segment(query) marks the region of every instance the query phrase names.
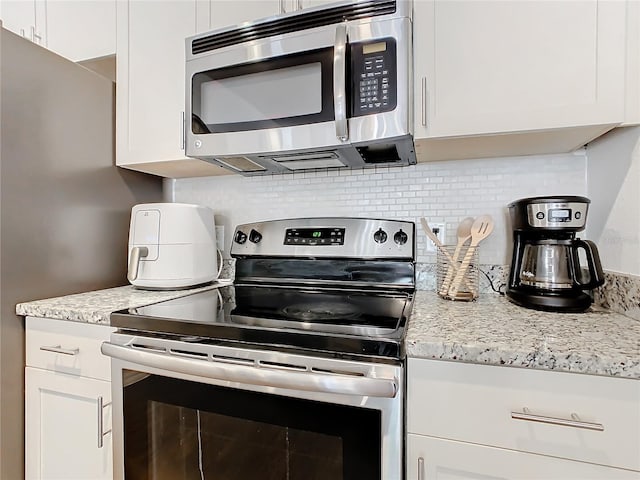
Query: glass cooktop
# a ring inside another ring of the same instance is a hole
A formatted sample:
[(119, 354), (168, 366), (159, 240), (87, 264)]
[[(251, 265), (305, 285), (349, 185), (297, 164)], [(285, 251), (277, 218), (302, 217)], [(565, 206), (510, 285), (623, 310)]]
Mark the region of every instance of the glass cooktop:
[(311, 287), (305, 288), (270, 286), (235, 285), (207, 291), (147, 306), (124, 310), (111, 314), (111, 325), (121, 329), (152, 334), (180, 336), (183, 340), (212, 343), (242, 343), (284, 350), (302, 350), (334, 355), (387, 357), (398, 359), (403, 357), (401, 346), (407, 319), (412, 306), (413, 296), (406, 292), (385, 292)]

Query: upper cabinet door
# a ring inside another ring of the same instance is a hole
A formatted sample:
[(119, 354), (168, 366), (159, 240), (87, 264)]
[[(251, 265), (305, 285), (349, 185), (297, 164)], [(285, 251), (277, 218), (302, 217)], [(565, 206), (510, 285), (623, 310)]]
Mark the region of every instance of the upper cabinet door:
[(636, 0), (627, 0), (627, 48), (626, 91), (626, 106), (625, 125), (640, 125), (640, 3)]
[(116, 48), (116, 0), (85, 0), (81, 1), (73, 0), (55, 0), (46, 2), (46, 24), (47, 28), (46, 43), (47, 48), (73, 61), (85, 60), (115, 54)]
[(416, 97), (415, 132), (417, 138), (476, 135), (619, 123), (624, 119), (625, 39), (625, 2), (588, 0), (563, 1), (416, 0), (414, 6), (415, 90)]
[(211, 13), (210, 20), (211, 28), (214, 29), (240, 24), (275, 15), (281, 13), (282, 3), (278, 0), (239, 1), (219, 0), (213, 0), (211, 3)]
[(117, 1), (118, 34), (117, 39), (117, 165), (124, 165), (184, 159), (183, 144), (183, 115), (185, 104), (185, 38), (208, 26), (208, 9), (204, 12), (206, 20), (198, 22), (199, 3), (195, 1), (172, 0), (158, 2), (136, 1)]
[(0, 3), (0, 18), (2, 21), (2, 27), (12, 32), (37, 43), (41, 44), (42, 32), (39, 28), (36, 28), (36, 8), (40, 9), (40, 5), (36, 6), (36, 0), (2, 0)]
[(289, 0), (292, 4), (292, 8), (297, 9), (303, 9), (316, 7), (334, 3), (339, 0)]

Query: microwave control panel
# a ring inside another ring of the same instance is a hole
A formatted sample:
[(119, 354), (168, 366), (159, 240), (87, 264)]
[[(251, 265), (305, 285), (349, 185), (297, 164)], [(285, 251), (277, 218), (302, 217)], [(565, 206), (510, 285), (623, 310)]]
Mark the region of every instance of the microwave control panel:
[(397, 81), (396, 42), (392, 37), (368, 42), (350, 43), (352, 90), (352, 109), (351, 116), (355, 117), (395, 110), (397, 102)]

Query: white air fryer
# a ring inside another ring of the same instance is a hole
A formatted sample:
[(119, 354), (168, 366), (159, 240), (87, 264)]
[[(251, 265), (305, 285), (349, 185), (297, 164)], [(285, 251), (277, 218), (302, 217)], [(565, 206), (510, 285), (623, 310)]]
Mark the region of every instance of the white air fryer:
[(145, 289), (182, 289), (211, 282), (218, 278), (218, 270), (214, 213), (210, 208), (197, 205), (174, 203), (152, 203), (136, 205), (132, 208), (128, 248), (128, 279), (134, 286)]

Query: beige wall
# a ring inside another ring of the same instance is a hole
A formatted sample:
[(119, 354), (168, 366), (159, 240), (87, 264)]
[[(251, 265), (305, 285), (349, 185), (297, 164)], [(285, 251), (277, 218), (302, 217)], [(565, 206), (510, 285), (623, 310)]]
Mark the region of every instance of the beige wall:
[(16, 303), (127, 284), (126, 275), (127, 235), (131, 208), (134, 204), (162, 200), (162, 186), (159, 178), (118, 169), (114, 164), (113, 83), (10, 32), (0, 28), (0, 128), (2, 139), (0, 148), (0, 479), (12, 480), (24, 477), (24, 320), (14, 314)]

